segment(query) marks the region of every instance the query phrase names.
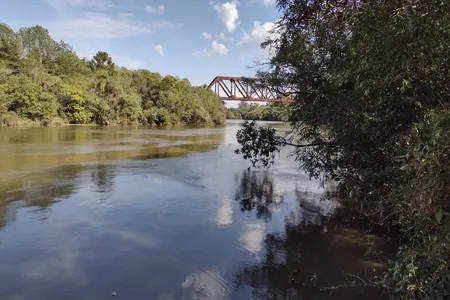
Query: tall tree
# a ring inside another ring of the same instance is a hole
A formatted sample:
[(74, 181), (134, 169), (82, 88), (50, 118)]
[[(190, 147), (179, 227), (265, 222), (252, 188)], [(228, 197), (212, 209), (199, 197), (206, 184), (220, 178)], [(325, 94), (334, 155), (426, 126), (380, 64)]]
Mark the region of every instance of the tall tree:
[(58, 55), (62, 49), (61, 45), (52, 39), (47, 29), (40, 26), (36, 26), (28, 28), (22, 28), (18, 31), (17, 36), (20, 42), (21, 48), (21, 54), (22, 58), (28, 57), (34, 50), (39, 56), (40, 63), (48, 63), (54, 60)]
[(112, 61), (112, 59), (107, 52), (99, 51), (93, 58), (90, 62), (90, 66), (93, 71), (99, 71), (104, 70), (111, 74), (113, 73), (115, 69), (115, 65)]
[(3, 23), (0, 23), (0, 61), (4, 61), (8, 66), (13, 66), (17, 64), (19, 60), (20, 56), (20, 46), (19, 41), (16, 36), (14, 31), (7, 25)]
[[(290, 111), (290, 118), (293, 122), (291, 134), (279, 137), (272, 129), (258, 127), (255, 123), (248, 123), (238, 134), (242, 154), (257, 164), (268, 165), (273, 161), (274, 155), (282, 146), (291, 146), (298, 161), (311, 176), (337, 180), (341, 191), (349, 198), (360, 202), (365, 211), (384, 220), (390, 220), (401, 226), (411, 243), (405, 251), (400, 251), (397, 263), (386, 282), (396, 290), (406, 293), (412, 298), (442, 299), (450, 295), (449, 267), (447, 263), (450, 258), (448, 250), (450, 223), (443, 223), (443, 216), (450, 214), (450, 206), (442, 191), (449, 192), (450, 176), (448, 172), (449, 158), (440, 154), (449, 149), (450, 74), (448, 68), (450, 64), (450, 2), (441, 0), (369, 1), (278, 0), (277, 5), (282, 15), (275, 32), (262, 46), (272, 48), (274, 54), (267, 68), (261, 70), (259, 75), (271, 81), (273, 85), (292, 92), (296, 100)], [(413, 178), (420, 178), (429, 188), (427, 196), (417, 187)], [(412, 161), (420, 162), (419, 157), (428, 157), (408, 171)], [(423, 138), (417, 138), (416, 132), (421, 132)]]

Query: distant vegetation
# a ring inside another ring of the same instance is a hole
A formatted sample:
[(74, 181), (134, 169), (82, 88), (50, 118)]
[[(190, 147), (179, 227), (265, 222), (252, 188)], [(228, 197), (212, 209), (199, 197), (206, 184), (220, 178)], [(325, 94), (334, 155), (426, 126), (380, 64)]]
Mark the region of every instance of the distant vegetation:
[(289, 112), (288, 109), (288, 103), (280, 103), (278, 102), (270, 103), (267, 105), (261, 106), (253, 103), (251, 104), (243, 101), (239, 103), (238, 108), (227, 108), (227, 119), (235, 119), (254, 120), (277, 121), (287, 121)]
[(187, 79), (181, 79), (171, 76), (165, 76), (145, 70), (132, 71), (116, 66), (107, 52), (98, 52), (91, 60), (80, 59), (70, 46), (62, 41), (58, 42), (52, 39), (47, 30), (40, 26), (21, 29), (15, 33), (8, 25), (0, 23), (0, 125), (40, 124), (45, 125), (70, 123), (71, 124), (131, 124), (136, 123), (156, 125), (191, 124), (219, 124), (225, 120), (226, 110), (217, 96), (211, 91), (205, 88), (192, 86)]

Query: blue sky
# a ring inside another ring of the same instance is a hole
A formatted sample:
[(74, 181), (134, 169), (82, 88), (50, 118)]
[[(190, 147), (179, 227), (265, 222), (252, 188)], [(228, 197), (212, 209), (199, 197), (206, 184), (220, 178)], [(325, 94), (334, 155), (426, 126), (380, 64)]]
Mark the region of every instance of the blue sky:
[(48, 29), (53, 38), (69, 43), (80, 56), (90, 57), (100, 50), (109, 52), (115, 63), (132, 69), (143, 68), (165, 75), (169, 74), (189, 79), (195, 85), (209, 83), (216, 75), (233, 76), (252, 76), (255, 70), (248, 67), (266, 55), (258, 46), (267, 36), (278, 16), (274, 0), (224, 0), (220, 1), (196, 0), (0, 0), (0, 22), (5, 22), (14, 29), (36, 25), (42, 25)]

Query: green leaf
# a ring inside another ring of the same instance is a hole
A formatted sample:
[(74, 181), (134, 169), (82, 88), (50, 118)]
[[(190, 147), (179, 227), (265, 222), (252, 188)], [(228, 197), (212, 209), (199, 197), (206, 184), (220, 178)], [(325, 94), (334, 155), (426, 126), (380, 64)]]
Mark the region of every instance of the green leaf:
[(439, 210), (435, 212), (435, 217), (438, 224), (441, 224), (443, 219), (443, 210), (442, 208), (440, 209)]

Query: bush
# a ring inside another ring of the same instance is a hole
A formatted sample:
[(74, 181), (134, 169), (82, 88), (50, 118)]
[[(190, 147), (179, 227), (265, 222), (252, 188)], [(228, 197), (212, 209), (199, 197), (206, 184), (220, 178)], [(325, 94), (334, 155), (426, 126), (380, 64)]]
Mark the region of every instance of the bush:
[(407, 294), (411, 297), (428, 295), (431, 299), (444, 299), (450, 296), (450, 197), (450, 110), (432, 111), (424, 117), (424, 121), (415, 126), (412, 133), (410, 147), (407, 153), (402, 159), (401, 175), (389, 197), (385, 201), (389, 203), (399, 225), (410, 242), (399, 250), (396, 261), (392, 262), (390, 270), (384, 279), (384, 284)]
[(25, 121), (18, 116), (15, 112), (8, 112), (0, 114), (0, 124), (2, 124), (4, 126), (17, 126), (24, 125), (25, 123)]
[(55, 117), (53, 118), (52, 118), (50, 123), (49, 124), (49, 125), (54, 126), (60, 126), (65, 125), (68, 123), (65, 120), (59, 117)]
[(171, 115), (166, 108), (158, 108), (156, 111), (155, 124), (159, 126), (165, 126), (172, 125)]

